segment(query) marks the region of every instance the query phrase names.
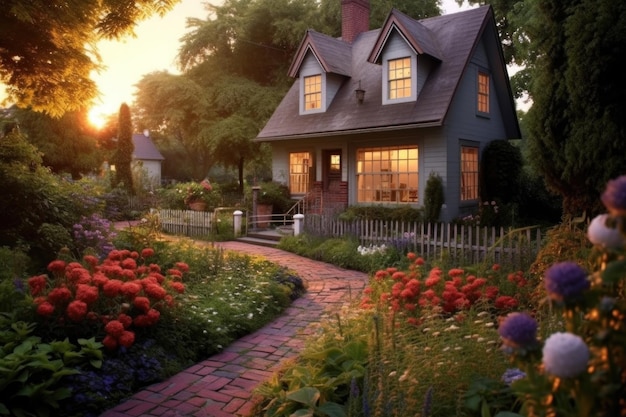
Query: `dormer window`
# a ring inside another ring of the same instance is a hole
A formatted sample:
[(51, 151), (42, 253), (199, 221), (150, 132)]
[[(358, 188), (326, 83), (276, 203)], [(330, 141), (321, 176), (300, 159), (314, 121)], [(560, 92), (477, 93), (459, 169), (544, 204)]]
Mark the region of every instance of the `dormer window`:
[(322, 97), (322, 84), (321, 75), (304, 76), (304, 105), (305, 111), (308, 111), (317, 109), (321, 109)]
[(410, 97), (412, 92), (411, 88), (412, 84), (411, 75), (411, 60), (408, 56), (403, 58), (389, 60), (388, 67), (388, 98), (391, 100), (402, 98)]
[(478, 72), (477, 87), (477, 109), (478, 113), (485, 115), (489, 114), (489, 104), (490, 78), (488, 74), (484, 72)]

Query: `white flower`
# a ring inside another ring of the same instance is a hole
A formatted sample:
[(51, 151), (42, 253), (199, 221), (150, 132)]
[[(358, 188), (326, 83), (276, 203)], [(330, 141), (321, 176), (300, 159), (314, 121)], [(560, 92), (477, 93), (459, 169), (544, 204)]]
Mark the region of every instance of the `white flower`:
[(587, 235), (590, 242), (597, 245), (612, 249), (618, 249), (623, 248), (626, 243), (623, 236), (617, 228), (611, 228), (606, 226), (606, 221), (609, 216), (608, 214), (602, 214), (595, 217), (591, 222), (588, 227)]
[(543, 362), (546, 372), (561, 378), (575, 377), (587, 369), (588, 360), (590, 356), (589, 349), (581, 337), (570, 333), (556, 332), (546, 339), (543, 349)]

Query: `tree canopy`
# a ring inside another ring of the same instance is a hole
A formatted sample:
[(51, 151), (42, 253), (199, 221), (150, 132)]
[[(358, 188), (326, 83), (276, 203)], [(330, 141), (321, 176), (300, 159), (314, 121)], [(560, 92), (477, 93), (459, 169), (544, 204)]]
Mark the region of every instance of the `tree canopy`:
[(97, 87), (90, 77), (92, 71), (100, 69), (100, 61), (95, 42), (104, 38), (119, 38), (124, 35), (132, 34), (136, 23), (156, 13), (162, 16), (181, 0), (68, 0), (60, 1), (38, 0), (3, 0), (0, 10), (0, 82), (6, 84), (8, 99), (21, 107), (30, 107), (36, 111), (42, 111), (54, 116), (59, 116), (68, 111), (77, 110), (87, 107), (97, 95)]

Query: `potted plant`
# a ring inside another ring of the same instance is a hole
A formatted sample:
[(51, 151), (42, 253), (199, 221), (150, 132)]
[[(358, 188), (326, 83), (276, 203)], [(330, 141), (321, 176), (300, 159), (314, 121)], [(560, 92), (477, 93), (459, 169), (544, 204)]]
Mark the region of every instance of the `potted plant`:
[(195, 211), (205, 211), (210, 207), (216, 207), (219, 202), (219, 193), (215, 190), (213, 188), (211, 184), (203, 181), (202, 183), (192, 182), (185, 185), (186, 190), (185, 192), (184, 203), (191, 209)]
[(271, 216), (274, 212), (279, 213), (284, 213), (288, 208), (290, 201), (290, 193), (287, 186), (277, 182), (263, 182), (260, 186), (257, 196), (257, 216), (265, 216), (256, 225), (260, 227), (267, 227), (267, 224), (268, 216)]

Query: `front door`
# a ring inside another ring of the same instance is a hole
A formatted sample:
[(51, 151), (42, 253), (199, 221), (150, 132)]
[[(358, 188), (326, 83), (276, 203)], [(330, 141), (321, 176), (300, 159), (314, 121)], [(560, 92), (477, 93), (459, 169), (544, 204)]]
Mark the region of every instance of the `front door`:
[(341, 182), (342, 162), (342, 154), (341, 149), (335, 149), (331, 150), (323, 150), (323, 170), (322, 174), (323, 178), (323, 192), (329, 192), (337, 191)]

